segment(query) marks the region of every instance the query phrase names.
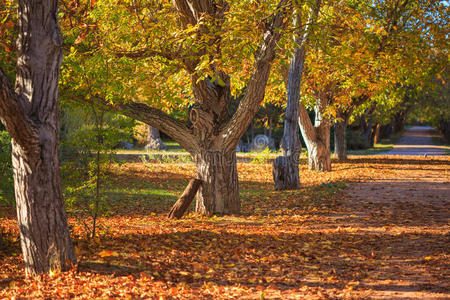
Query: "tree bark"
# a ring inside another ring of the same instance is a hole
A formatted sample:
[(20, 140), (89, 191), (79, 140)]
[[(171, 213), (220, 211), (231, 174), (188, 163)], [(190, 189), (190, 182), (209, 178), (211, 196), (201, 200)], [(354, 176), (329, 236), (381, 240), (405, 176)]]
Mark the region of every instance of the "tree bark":
[[(0, 118), (12, 137), (12, 155), (17, 211), (26, 275), (34, 275), (57, 269), (67, 269), (76, 259), (69, 232), (61, 191), (58, 155), (58, 105), (57, 101), (59, 69), (62, 57), (61, 47), (63, 40), (57, 24), (57, 1), (53, 0), (32, 1), (18, 0), (18, 19), (19, 25), (17, 74), (15, 92), (12, 91), (4, 74), (0, 72), (1, 83), (0, 88)], [(7, 114), (14, 111), (14, 115)]]
[(313, 127), (307, 111), (304, 105), (300, 103), (299, 108), (299, 125), (308, 150), (308, 167), (310, 170), (325, 171), (331, 171), (330, 133), (330, 121), (323, 116), (323, 112), (327, 105), (330, 104), (328, 100), (323, 97), (318, 97), (315, 109), (315, 123)]
[(335, 144), (335, 155), (339, 161), (343, 161), (347, 159), (347, 145), (346, 138), (347, 122), (348, 121), (345, 120), (341, 121), (337, 121), (335, 124), (334, 140)]
[(301, 150), (301, 144), (299, 134), (299, 129), (297, 120), (300, 95), (301, 79), (306, 51), (304, 45), (296, 50), (294, 56), (291, 60), (289, 70), (287, 103), (283, 136), (281, 142), (282, 156), (276, 158), (273, 163), (273, 177), (275, 186), (275, 190), (287, 190), (300, 188), (299, 171), (298, 167)]
[(327, 171), (331, 171), (331, 163), (330, 140), (330, 124), (323, 124), (315, 127), (316, 135), (317, 139), (309, 142), (307, 145), (309, 144), (308, 151), (308, 167), (310, 170)]
[(380, 139), (381, 126), (378, 122), (377, 125), (376, 125), (374, 134), (373, 143), (375, 144), (379, 143)]
[(147, 140), (147, 144), (145, 147), (146, 149), (155, 150), (166, 150), (167, 146), (163, 143), (160, 137), (160, 133), (158, 128), (147, 125), (147, 134), (148, 138)]
[(173, 206), (171, 210), (168, 215), (168, 218), (173, 218), (180, 219), (188, 208), (192, 202), (201, 184), (201, 180), (197, 179), (191, 179), (188, 185), (181, 196)]
[(335, 155), (339, 161), (347, 160), (347, 145), (346, 132), (349, 119), (352, 113), (355, 106), (358, 105), (355, 101), (352, 105), (343, 110), (338, 110), (337, 115), (337, 119), (335, 123), (334, 142), (335, 143), (334, 148)]
[(202, 180), (202, 185), (197, 193), (196, 212), (204, 215), (219, 214), (236, 214), (240, 212), (241, 205), (239, 195), (239, 190), (237, 170), (236, 159), (236, 153), (228, 154), (222, 151), (205, 150), (200, 152), (195, 156), (195, 160), (197, 169), (197, 177)]
[[(294, 55), (291, 59), (289, 69), (289, 73), (287, 83), (287, 103), (283, 137), (281, 143), (282, 152), (283, 156), (276, 158), (273, 163), (273, 175), (275, 186), (275, 190), (299, 189), (300, 185), (298, 165), (302, 147), (299, 135), (299, 127), (297, 119), (299, 114), (299, 106), (301, 83), (304, 67), (304, 63), (306, 55), (306, 50), (305, 46), (310, 32), (309, 26), (317, 17), (320, 7), (321, 0), (318, 0), (315, 7), (311, 9), (310, 14), (305, 26), (303, 35), (299, 37), (295, 35), (294, 40), (296, 44)], [(294, 24), (295, 27), (303, 27), (300, 11), (295, 15)]]

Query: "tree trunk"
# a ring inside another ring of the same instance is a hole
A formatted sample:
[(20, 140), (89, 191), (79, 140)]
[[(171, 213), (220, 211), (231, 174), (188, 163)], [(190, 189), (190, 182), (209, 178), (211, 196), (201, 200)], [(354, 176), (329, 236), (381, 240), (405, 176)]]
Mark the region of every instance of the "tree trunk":
[(283, 137), (281, 142), (282, 156), (276, 158), (273, 163), (273, 177), (275, 185), (275, 190), (287, 190), (300, 188), (299, 171), (299, 158), (301, 151), (301, 144), (299, 134), (299, 128), (297, 118), (299, 111), (299, 105), (301, 80), (306, 52), (304, 46), (298, 48), (290, 62), (288, 84), (287, 89), (288, 93), (287, 98), (287, 103)]
[(15, 93), (10, 87), (4, 74), (0, 71), (0, 118), (12, 137), (12, 159), (14, 174), (15, 192), (19, 227), (26, 274), (33, 275), (57, 269), (67, 269), (76, 260), (68, 228), (61, 191), (58, 155), (58, 112), (57, 93), (59, 72), (62, 56), (61, 47), (63, 40), (57, 24), (57, 0), (29, 1), (19, 0), (18, 5), (19, 36), (18, 41), (18, 56)]
[(275, 184), (275, 190), (279, 190), (298, 189), (300, 186), (298, 165), (302, 147), (300, 140), (298, 119), (299, 115), (299, 106), (301, 83), (303, 73), (306, 54), (306, 50), (305, 45), (308, 39), (310, 32), (310, 26), (317, 18), (321, 5), (321, 1), (317, 0), (311, 8), (307, 23), (302, 24), (302, 16), (301, 11), (295, 11), (294, 16), (294, 27), (303, 28), (303, 35), (294, 34), (294, 39), (296, 46), (294, 55), (290, 61), (289, 71), (287, 81), (285, 76), (285, 81), (287, 92), (287, 102), (286, 115), (284, 125), (284, 131), (281, 146), (284, 155), (276, 158), (273, 163), (273, 176)]
[(57, 125), (55, 117), (54, 122), (55, 128), (54, 132), (46, 131), (46, 142), (41, 145), (41, 156), (26, 154), (16, 142), (12, 142), (12, 151), (17, 212), (21, 239), (21, 244), (25, 265), (26, 275), (33, 275), (48, 272), (52, 270), (69, 268), (71, 262), (75, 264), (76, 260), (67, 224), (67, 219), (61, 194), (58, 155), (57, 148), (58, 142), (56, 133)]
[(321, 124), (321, 126), (315, 127), (317, 139), (309, 142), (307, 142), (308, 154), (308, 167), (310, 170), (325, 171), (331, 171), (331, 163), (330, 140), (330, 125), (325, 124)]
[(378, 122), (375, 128), (374, 138), (373, 140), (374, 142), (372, 143), (376, 144), (380, 142), (380, 136), (381, 126)]
[(144, 148), (151, 150), (166, 150), (167, 146), (163, 143), (160, 137), (160, 133), (158, 128), (147, 125), (147, 133), (148, 139), (147, 144)]
[(340, 120), (335, 123), (334, 141), (335, 143), (335, 155), (339, 161), (342, 161), (347, 159), (347, 143), (346, 138), (347, 120)]
[(330, 139), (330, 121), (323, 116), (323, 112), (327, 105), (331, 103), (331, 99), (319, 97), (315, 107), (315, 122), (314, 126), (312, 125), (307, 111), (304, 105), (300, 103), (299, 120), (299, 125), (308, 150), (308, 166), (310, 170), (325, 171), (331, 171), (331, 162)]
[(230, 155), (225, 155), (223, 151), (203, 150), (195, 155), (198, 179), (202, 180), (202, 184), (197, 193), (196, 212), (207, 215), (216, 214), (220, 215), (225, 214), (235, 214), (240, 212), (240, 204), (238, 178), (236, 160), (236, 153), (234, 152)]
[(168, 218), (173, 218), (180, 219), (188, 208), (192, 202), (201, 184), (201, 180), (197, 179), (191, 179), (188, 185), (185, 189), (183, 193), (176, 203), (173, 206), (171, 210), (168, 215)]

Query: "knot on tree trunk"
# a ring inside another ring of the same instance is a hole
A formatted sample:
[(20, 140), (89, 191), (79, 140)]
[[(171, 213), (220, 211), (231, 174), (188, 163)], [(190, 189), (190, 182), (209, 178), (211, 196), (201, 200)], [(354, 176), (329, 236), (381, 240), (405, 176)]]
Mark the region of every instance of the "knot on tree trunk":
[(200, 134), (201, 140), (205, 140), (207, 136), (209, 136), (213, 129), (214, 125), (214, 118), (212, 113), (204, 110), (202, 108), (194, 106), (191, 110), (190, 115), (190, 119), (193, 125), (195, 130)]

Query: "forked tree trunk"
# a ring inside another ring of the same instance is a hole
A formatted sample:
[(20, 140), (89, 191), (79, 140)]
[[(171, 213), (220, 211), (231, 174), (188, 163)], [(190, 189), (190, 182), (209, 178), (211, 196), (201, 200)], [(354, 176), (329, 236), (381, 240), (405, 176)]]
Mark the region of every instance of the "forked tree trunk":
[(299, 119), (299, 124), (308, 152), (308, 166), (310, 170), (325, 171), (331, 171), (330, 133), (330, 121), (323, 116), (323, 112), (327, 105), (329, 105), (331, 101), (325, 98), (323, 99), (319, 98), (315, 107), (315, 124), (313, 126), (309, 118), (308, 112), (303, 104), (300, 104)]
[(347, 159), (347, 145), (346, 136), (347, 124), (347, 120), (340, 120), (335, 123), (334, 141), (335, 145), (335, 155), (339, 161), (342, 161)]
[(202, 151), (195, 156), (195, 160), (197, 169), (197, 177), (203, 181), (197, 193), (196, 208), (196, 212), (207, 215), (216, 214), (235, 214), (240, 212), (240, 206), (239, 189), (236, 159), (236, 153), (234, 152), (230, 155), (225, 155), (223, 151), (218, 151), (211, 150), (207, 151)]
[(10, 87), (4, 74), (0, 71), (0, 118), (12, 137), (12, 158), (18, 221), (26, 274), (33, 275), (59, 269), (66, 269), (76, 262), (74, 251), (70, 238), (61, 192), (58, 156), (58, 109), (57, 98), (59, 69), (62, 57), (61, 47), (63, 42), (57, 21), (57, 1), (53, 0), (30, 1), (18, 0), (19, 37), (18, 42), (18, 57), (15, 94)]
[[(290, 1), (280, 0), (276, 10), (265, 25), (261, 42), (254, 54), (254, 67), (246, 86), (246, 91), (233, 115), (230, 115), (232, 101), (230, 76), (214, 63), (214, 57), (221, 56), (220, 48), (221, 36), (212, 36), (209, 25), (220, 28), (225, 21), (229, 6), (225, 1), (195, 0), (172, 0), (174, 7), (184, 28), (191, 27), (197, 28), (193, 45), (204, 45), (207, 39), (207, 47), (193, 47), (181, 56), (178, 52), (169, 53), (164, 57), (172, 57), (182, 61), (182, 65), (191, 75), (191, 87), (195, 102), (189, 112), (192, 125), (191, 127), (159, 110), (137, 102), (129, 102), (115, 106), (131, 117), (136, 118), (151, 126), (157, 127), (175, 140), (195, 158), (198, 177), (203, 182), (197, 194), (196, 211), (202, 215), (240, 213), (240, 202), (235, 149), (255, 115), (264, 97), (272, 63), (275, 57), (275, 50), (283, 31), (290, 7)], [(202, 61), (199, 57), (211, 57), (209, 70), (215, 73), (205, 78), (197, 71)]]
[(330, 140), (330, 125), (325, 124), (321, 124), (319, 127), (315, 127), (316, 135), (316, 139), (306, 142), (308, 150), (308, 167), (310, 170), (327, 171), (331, 171), (331, 163)]

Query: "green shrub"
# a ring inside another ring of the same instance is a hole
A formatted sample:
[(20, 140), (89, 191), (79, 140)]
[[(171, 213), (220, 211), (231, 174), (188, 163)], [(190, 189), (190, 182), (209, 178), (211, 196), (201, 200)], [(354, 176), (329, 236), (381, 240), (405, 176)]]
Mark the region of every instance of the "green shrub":
[(12, 204), (14, 200), (13, 177), (12, 165), (11, 160), (11, 139), (9, 135), (6, 131), (0, 131), (0, 204)]
[(355, 150), (368, 149), (370, 146), (368, 140), (358, 132), (353, 130), (347, 129), (346, 135), (347, 143), (347, 149), (350, 150)]

